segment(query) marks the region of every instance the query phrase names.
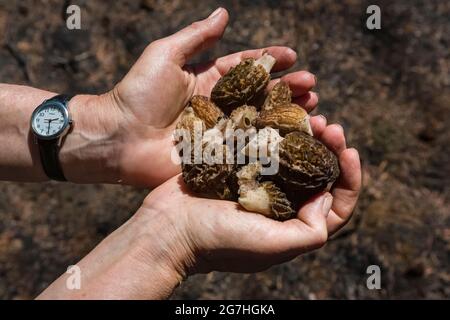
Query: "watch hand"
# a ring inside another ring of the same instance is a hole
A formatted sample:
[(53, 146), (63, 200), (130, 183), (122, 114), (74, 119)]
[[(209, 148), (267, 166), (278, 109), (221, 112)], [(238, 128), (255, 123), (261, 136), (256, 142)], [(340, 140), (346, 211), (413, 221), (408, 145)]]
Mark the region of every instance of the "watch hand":
[(51, 121), (48, 122), (48, 127), (47, 134), (49, 134)]

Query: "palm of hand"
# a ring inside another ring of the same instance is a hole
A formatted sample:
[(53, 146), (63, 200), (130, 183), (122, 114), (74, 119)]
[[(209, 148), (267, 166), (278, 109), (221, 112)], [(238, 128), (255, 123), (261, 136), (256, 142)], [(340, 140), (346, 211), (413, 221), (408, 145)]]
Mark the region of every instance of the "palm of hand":
[[(142, 185), (147, 186), (158, 185), (179, 172), (181, 168), (169, 158), (173, 147), (172, 135), (181, 112), (189, 100), (194, 94), (209, 95), (212, 88), (222, 74), (214, 64), (183, 68), (168, 59), (158, 60), (154, 57), (159, 54), (158, 50), (150, 49), (146, 56), (141, 57), (140, 61), (131, 69), (129, 73), (117, 86), (113, 92), (124, 117), (129, 121), (127, 127), (133, 128), (132, 137), (127, 137), (128, 145), (122, 158), (126, 163), (121, 167), (132, 168), (129, 172), (124, 173), (127, 178), (125, 182), (135, 185)], [(154, 154), (160, 155), (156, 160)]]
[[(283, 222), (273, 221), (262, 216), (242, 211), (236, 203), (218, 200), (209, 200), (193, 197), (187, 190), (179, 176), (180, 166), (173, 163), (170, 156), (173, 145), (172, 133), (181, 111), (194, 94), (209, 96), (211, 89), (219, 78), (245, 57), (259, 58), (265, 50), (278, 60), (272, 71), (282, 71), (292, 66), (296, 60), (296, 53), (285, 47), (275, 47), (241, 52), (220, 58), (208, 64), (186, 67), (186, 61), (200, 51), (210, 46), (219, 39), (227, 23), (226, 11), (220, 14), (193, 25), (169, 37), (152, 43), (122, 81), (113, 91), (114, 98), (127, 122), (125, 131), (128, 136), (122, 140), (127, 142), (121, 157), (124, 182), (135, 185), (154, 186), (170, 179), (152, 192), (147, 198), (144, 207), (151, 208), (164, 206), (158, 210), (149, 210), (149, 216), (156, 212), (164, 212), (164, 216), (174, 220), (175, 233), (184, 233), (184, 237), (195, 244), (193, 255), (204, 252), (213, 253), (209, 263), (203, 264), (204, 269), (220, 269), (238, 271), (254, 271), (288, 259), (323, 244), (328, 235), (340, 228), (349, 218), (357, 200), (361, 181), (361, 173), (358, 152), (353, 149), (347, 149), (343, 129), (337, 125), (327, 125), (324, 117), (311, 117), (311, 124), (315, 135), (338, 156), (342, 173), (332, 192), (332, 205), (329, 194), (318, 196), (300, 209), (297, 218)], [(307, 72), (301, 71), (285, 75), (282, 80), (288, 83), (293, 93), (293, 102), (302, 105), (310, 112), (317, 106), (318, 98), (314, 92), (310, 91), (316, 82), (314, 76)], [(241, 262), (247, 258), (250, 269), (245, 269), (246, 264)], [(269, 84), (270, 88), (279, 79), (275, 79)], [(213, 261), (220, 261), (216, 266)]]

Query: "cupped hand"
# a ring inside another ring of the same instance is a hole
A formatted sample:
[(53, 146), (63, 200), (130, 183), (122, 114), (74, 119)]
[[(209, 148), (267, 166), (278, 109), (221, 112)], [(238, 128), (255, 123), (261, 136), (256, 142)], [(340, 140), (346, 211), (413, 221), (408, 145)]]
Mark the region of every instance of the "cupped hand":
[(342, 127), (338, 125), (327, 125), (325, 117), (318, 116), (310, 118), (314, 134), (339, 157), (341, 173), (331, 192), (319, 194), (304, 205), (293, 219), (282, 222), (272, 220), (261, 215), (242, 210), (236, 202), (198, 198), (187, 190), (180, 175), (173, 177), (151, 192), (137, 212), (130, 220), (106, 238), (90, 253), (77, 264), (82, 273), (81, 290), (69, 290), (66, 284), (71, 274), (65, 273), (38, 297), (42, 299), (167, 299), (183, 279), (190, 274), (215, 270), (235, 272), (252, 272), (259, 271), (325, 245), (328, 238), (348, 221), (355, 206), (361, 185), (361, 171), (358, 151), (347, 148)]
[(282, 222), (272, 220), (261, 215), (245, 211), (237, 203), (226, 201), (199, 198), (189, 192), (180, 175), (172, 178), (150, 193), (143, 204), (144, 214), (150, 226), (158, 220), (155, 216), (162, 213), (172, 227), (166, 229), (169, 234), (171, 230), (176, 230), (170, 238), (178, 238), (179, 247), (175, 246), (174, 252), (183, 252), (179, 268), (191, 272), (207, 272), (213, 270), (240, 272), (252, 272), (259, 271), (291, 259), (303, 253), (311, 251), (324, 245), (328, 238), (348, 221), (355, 206), (361, 185), (361, 172), (359, 156), (356, 150), (347, 148), (342, 127), (338, 125), (326, 125), (325, 117), (317, 116), (311, 119), (314, 135), (319, 139), (338, 156), (341, 170), (341, 174), (330, 193), (325, 192), (316, 196), (299, 209), (296, 218)]
[[(160, 185), (149, 194), (136, 214), (125, 224), (109, 236), (77, 265), (83, 270), (83, 289), (75, 292), (66, 289), (67, 274), (54, 282), (40, 297), (45, 298), (167, 298), (182, 278), (189, 274), (214, 270), (241, 272), (259, 271), (325, 245), (328, 238), (348, 221), (356, 204), (361, 185), (361, 170), (358, 152), (346, 146), (343, 128), (338, 125), (327, 125), (325, 117), (319, 116), (311, 117), (311, 124), (315, 138), (319, 139), (338, 156), (341, 174), (330, 192), (319, 194), (301, 207), (295, 218), (284, 222), (274, 221), (261, 215), (242, 210), (236, 202), (198, 198), (189, 192), (179, 174), (181, 167), (170, 160), (173, 146), (172, 134), (181, 111), (194, 94), (209, 95), (216, 81), (232, 67), (247, 57), (259, 58), (265, 50), (278, 60), (273, 71), (282, 71), (292, 66), (297, 58), (295, 52), (287, 47), (272, 47), (235, 53), (201, 65), (188, 65), (189, 58), (211, 46), (221, 38), (228, 21), (226, 9), (219, 9), (207, 19), (193, 24), (171, 36), (151, 43), (126, 76), (114, 89), (94, 102), (97, 121), (90, 121), (90, 114), (80, 121), (88, 131), (81, 134), (82, 146), (92, 144), (103, 150), (112, 145), (114, 156), (100, 163), (113, 167), (122, 183), (146, 186)], [(288, 83), (293, 93), (293, 101), (312, 111), (318, 103), (318, 96), (310, 90), (316, 85), (316, 78), (306, 70), (286, 74), (282, 80)], [(87, 155), (80, 152), (75, 156), (96, 158), (90, 150)], [(79, 106), (89, 101), (91, 97), (79, 97)], [(274, 79), (269, 84), (270, 89), (280, 79)], [(110, 176), (95, 182), (110, 182)], [(74, 111), (83, 114), (74, 102)]]
[[(196, 94), (209, 96), (212, 88), (219, 78), (244, 58), (250, 57), (259, 58), (265, 50), (278, 60), (272, 71), (282, 71), (292, 66), (296, 60), (296, 54), (292, 49), (285, 47), (271, 47), (262, 49), (245, 51), (219, 58), (206, 64), (188, 65), (189, 60), (198, 53), (210, 47), (220, 39), (228, 23), (228, 12), (221, 7), (206, 19), (195, 23), (170, 36), (151, 43), (121, 82), (108, 94), (112, 98), (103, 100), (114, 105), (107, 110), (119, 111), (120, 127), (117, 138), (120, 142), (118, 158), (121, 183), (144, 186), (156, 186), (180, 172), (180, 167), (171, 161), (171, 152), (173, 145), (173, 132), (179, 115), (191, 97)], [(293, 92), (294, 101), (310, 109), (314, 108), (318, 101), (317, 95), (310, 91), (315, 84), (315, 77), (305, 70), (284, 75), (283, 80), (288, 82)], [(269, 86), (281, 79), (273, 79)]]

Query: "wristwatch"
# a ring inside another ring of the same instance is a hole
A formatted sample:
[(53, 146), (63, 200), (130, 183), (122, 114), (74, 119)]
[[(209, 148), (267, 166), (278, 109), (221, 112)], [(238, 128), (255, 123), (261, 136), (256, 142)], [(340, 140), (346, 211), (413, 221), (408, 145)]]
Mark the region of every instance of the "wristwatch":
[(68, 107), (68, 103), (72, 97), (67, 95), (58, 95), (45, 101), (35, 109), (31, 117), (31, 128), (38, 146), (42, 165), (45, 173), (50, 179), (60, 181), (67, 181), (62, 170), (59, 158), (59, 151), (62, 145), (63, 140), (68, 133), (73, 123)]

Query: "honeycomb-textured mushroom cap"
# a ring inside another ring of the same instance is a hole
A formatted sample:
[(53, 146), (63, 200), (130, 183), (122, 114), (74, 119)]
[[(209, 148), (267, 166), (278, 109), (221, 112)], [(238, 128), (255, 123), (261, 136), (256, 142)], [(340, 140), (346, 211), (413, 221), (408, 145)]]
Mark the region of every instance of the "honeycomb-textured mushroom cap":
[(218, 105), (226, 114), (230, 114), (233, 109), (239, 106), (246, 104), (264, 91), (270, 79), (270, 71), (275, 62), (275, 58), (265, 53), (262, 57), (257, 60), (250, 58), (244, 60), (236, 66), (232, 68), (222, 77), (221, 77), (212, 90), (211, 95), (212, 101)]
[(230, 188), (231, 176), (236, 166), (225, 164), (216, 164), (210, 165), (202, 163), (204, 164), (182, 164), (183, 179), (189, 189), (203, 196), (210, 198), (214, 198), (226, 200), (237, 200), (237, 194), (236, 189)]
[[(182, 163), (182, 173), (183, 179), (189, 189), (203, 196), (227, 200), (236, 200), (238, 187), (233, 179), (233, 175), (235, 175), (236, 168), (236, 164), (229, 164), (224, 160), (220, 163), (215, 163), (209, 164), (205, 162), (196, 164), (192, 155), (191, 163)], [(222, 158), (226, 160), (227, 150), (226, 146), (223, 146), (223, 153)]]
[[(201, 139), (201, 134), (205, 131), (206, 127), (204, 121), (198, 117), (196, 115), (192, 107), (188, 107), (183, 110), (180, 119), (175, 128), (179, 131), (176, 140), (178, 142), (189, 136), (190, 141), (193, 142), (197, 134), (197, 139)], [(183, 137), (183, 139), (180, 138)]]
[(287, 199), (285, 194), (271, 181), (259, 182), (261, 167), (260, 162), (254, 162), (243, 167), (238, 171), (236, 175), (238, 179), (239, 191), (239, 197), (238, 201), (246, 210), (259, 213), (276, 220), (286, 220), (292, 217), (295, 213), (289, 200)]
[(266, 109), (260, 112), (259, 116), (256, 121), (256, 127), (261, 129), (269, 126), (275, 129), (279, 129), (281, 135), (283, 136), (294, 131), (302, 131), (312, 135), (312, 132), (309, 120), (309, 116), (306, 110), (295, 104), (289, 103), (279, 104), (269, 109)]
[(289, 199), (297, 198), (302, 202), (317, 193), (324, 190), (336, 180), (340, 172), (337, 158), (329, 149), (318, 140), (304, 132), (296, 131), (286, 135), (279, 147), (279, 172), (275, 177), (283, 191), (287, 193)]
[(276, 220), (286, 220), (291, 218), (296, 213), (292, 208), (291, 202), (287, 199), (285, 194), (271, 181), (265, 181), (251, 188), (244, 186), (240, 188), (240, 195), (238, 201), (246, 210), (259, 213)]
[(207, 129), (214, 127), (217, 123), (224, 115), (221, 109), (216, 106), (208, 97), (199, 95), (194, 95), (189, 102), (188, 107), (191, 107), (193, 110), (195, 115), (203, 121)]
[(266, 98), (263, 105), (262, 110), (269, 110), (280, 104), (282, 105), (290, 103), (292, 98), (292, 93), (287, 83), (283, 81), (280, 81), (271, 89)]
[[(190, 153), (182, 158), (182, 176), (189, 189), (201, 196), (211, 198), (236, 201), (246, 210), (262, 214), (272, 219), (283, 220), (292, 218), (301, 204), (316, 194), (331, 186), (339, 174), (339, 166), (336, 156), (321, 143), (313, 137), (308, 112), (292, 102), (292, 93), (287, 83), (281, 81), (274, 86), (263, 100), (263, 93), (270, 79), (270, 71), (276, 60), (266, 53), (260, 59), (246, 59), (231, 69), (217, 82), (211, 93), (211, 100), (203, 96), (193, 96), (183, 113), (176, 128), (196, 133), (200, 131), (199, 143), (195, 143), (196, 149), (188, 149)], [(264, 100), (260, 111), (256, 108)], [(250, 104), (254, 101), (256, 106)]]

